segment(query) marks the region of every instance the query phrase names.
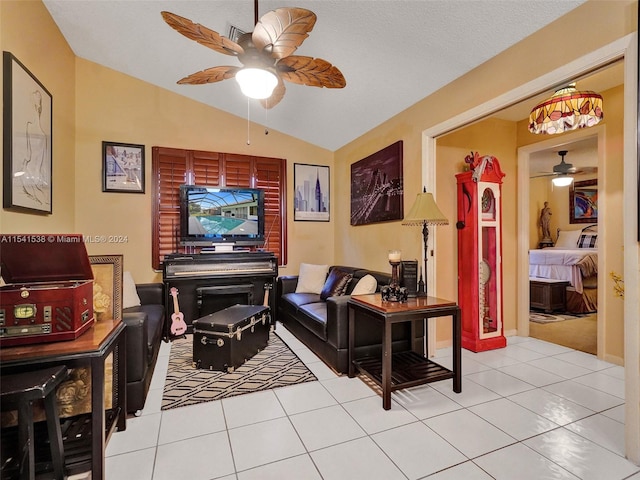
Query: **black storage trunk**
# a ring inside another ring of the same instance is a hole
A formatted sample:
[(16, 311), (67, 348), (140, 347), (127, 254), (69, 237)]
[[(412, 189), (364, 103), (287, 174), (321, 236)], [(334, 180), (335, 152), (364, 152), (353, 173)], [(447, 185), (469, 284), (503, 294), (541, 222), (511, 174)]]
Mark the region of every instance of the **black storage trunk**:
[(193, 321), (193, 360), (195, 368), (203, 368), (213, 370), (231, 372), (267, 346), (271, 323), (270, 310), (268, 306), (258, 305), (243, 305), (237, 304)]

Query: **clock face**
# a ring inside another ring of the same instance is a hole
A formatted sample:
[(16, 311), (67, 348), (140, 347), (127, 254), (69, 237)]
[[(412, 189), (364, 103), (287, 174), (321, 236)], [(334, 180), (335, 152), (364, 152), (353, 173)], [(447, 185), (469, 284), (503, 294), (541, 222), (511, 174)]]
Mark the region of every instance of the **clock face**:
[(36, 306), (33, 304), (22, 304), (14, 306), (14, 317), (17, 319), (26, 319), (30, 318), (35, 317), (36, 313)]
[(487, 283), (490, 278), (491, 274), (491, 270), (489, 265), (486, 260), (483, 259), (480, 264), (480, 283), (483, 285)]

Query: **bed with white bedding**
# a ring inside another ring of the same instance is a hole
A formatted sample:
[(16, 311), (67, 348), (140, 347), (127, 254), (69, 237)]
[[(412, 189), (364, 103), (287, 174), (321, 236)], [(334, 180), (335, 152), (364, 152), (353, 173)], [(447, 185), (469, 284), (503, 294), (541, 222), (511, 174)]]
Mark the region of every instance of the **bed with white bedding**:
[(558, 239), (555, 246), (543, 249), (529, 250), (529, 278), (540, 278), (567, 281), (571, 284), (567, 289), (567, 310), (572, 313), (587, 313), (597, 311), (597, 231), (593, 225), (580, 230), (558, 230)]

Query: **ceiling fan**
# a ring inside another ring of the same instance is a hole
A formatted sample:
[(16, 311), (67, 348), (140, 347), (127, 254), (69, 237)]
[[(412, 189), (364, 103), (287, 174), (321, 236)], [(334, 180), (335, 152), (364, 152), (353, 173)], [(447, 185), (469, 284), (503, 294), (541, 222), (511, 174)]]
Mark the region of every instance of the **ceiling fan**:
[[(338, 68), (320, 58), (292, 55), (308, 36), (316, 21), (316, 15), (307, 9), (290, 7), (276, 9), (265, 14), (258, 21), (258, 0), (254, 0), (254, 31), (240, 36), (237, 43), (204, 26), (195, 23), (188, 19), (166, 11), (160, 12), (166, 23), (183, 35), (219, 53), (237, 57), (242, 66), (222, 66), (212, 67), (180, 79), (177, 84), (187, 84), (198, 85), (217, 82), (235, 77), (244, 93), (251, 98), (259, 98), (264, 108), (272, 108), (282, 100), (286, 90), (283, 81), (309, 86), (333, 88), (343, 88), (346, 84), (344, 77)], [(245, 91), (243, 84), (249, 75), (256, 75), (263, 78), (256, 83), (260, 91), (256, 92)]]
[(573, 166), (573, 164), (565, 162), (565, 156), (569, 151), (563, 150), (557, 152), (561, 159), (560, 163), (554, 166), (552, 172), (540, 172), (537, 174), (530, 177), (531, 178), (535, 178), (551, 176), (556, 177), (569, 177), (572, 175), (578, 174), (593, 173), (597, 171), (596, 167), (584, 167), (579, 169)]

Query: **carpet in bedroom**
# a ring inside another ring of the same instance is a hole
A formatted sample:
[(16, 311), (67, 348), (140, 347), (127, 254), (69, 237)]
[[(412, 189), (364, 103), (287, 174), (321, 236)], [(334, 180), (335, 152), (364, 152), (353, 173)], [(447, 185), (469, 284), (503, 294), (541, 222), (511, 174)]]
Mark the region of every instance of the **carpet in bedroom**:
[[(579, 316), (561, 315), (551, 315), (541, 314), (537, 312), (531, 312), (529, 327), (531, 337), (557, 344), (570, 348), (592, 354), (597, 354), (597, 314), (592, 314)], [(536, 320), (536, 316), (538, 320), (543, 316), (556, 317), (555, 319), (542, 323)]]

